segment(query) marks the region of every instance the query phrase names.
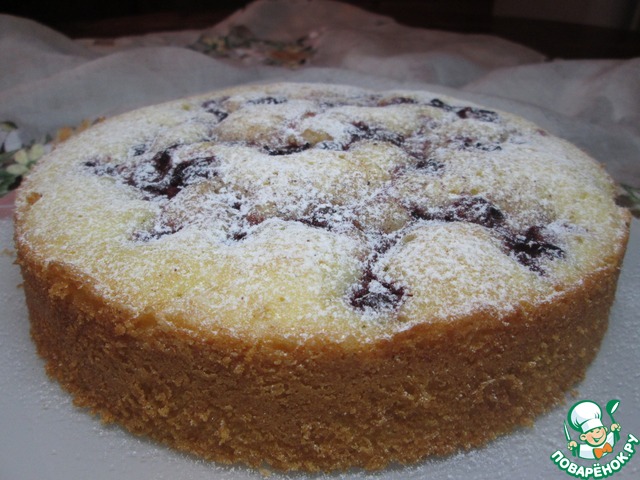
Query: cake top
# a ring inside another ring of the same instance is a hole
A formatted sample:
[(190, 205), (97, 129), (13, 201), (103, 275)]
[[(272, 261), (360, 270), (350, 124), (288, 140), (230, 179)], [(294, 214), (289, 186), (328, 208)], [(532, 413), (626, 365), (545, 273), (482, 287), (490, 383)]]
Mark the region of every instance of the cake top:
[(580, 150), (518, 117), (424, 91), (368, 91), (351, 87), (316, 84), (274, 84), (230, 89), (141, 109), (102, 122), (54, 149), (25, 181), (17, 201), (16, 239), (47, 264), (64, 264), (107, 301), (124, 306), (132, 317), (151, 318), (161, 326), (262, 337), (373, 339), (391, 335), (423, 322), (450, 322), (482, 310), (501, 318), (523, 305), (550, 301), (608, 264), (620, 251), (628, 229), (626, 212), (614, 204), (614, 184), (600, 166)]

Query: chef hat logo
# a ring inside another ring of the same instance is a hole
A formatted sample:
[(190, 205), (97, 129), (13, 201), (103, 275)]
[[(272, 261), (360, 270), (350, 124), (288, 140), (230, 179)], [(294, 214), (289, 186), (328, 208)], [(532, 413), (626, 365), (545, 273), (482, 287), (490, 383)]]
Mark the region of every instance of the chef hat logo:
[(591, 401), (588, 400), (579, 402), (572, 407), (568, 414), (568, 421), (574, 430), (586, 433), (595, 428), (603, 427), (602, 418), (602, 410), (598, 404)]

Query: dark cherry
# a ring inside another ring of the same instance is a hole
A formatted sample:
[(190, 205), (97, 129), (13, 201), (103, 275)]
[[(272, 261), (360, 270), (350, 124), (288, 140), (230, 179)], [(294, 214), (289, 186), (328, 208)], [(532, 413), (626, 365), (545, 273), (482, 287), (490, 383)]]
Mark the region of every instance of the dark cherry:
[(471, 107), (458, 107), (450, 105), (437, 98), (433, 98), (428, 104), (434, 107), (440, 108), (446, 111), (454, 111), (460, 119), (472, 119), (487, 122), (495, 122), (499, 119), (499, 115), (493, 111)]
[[(173, 152), (178, 145), (174, 145), (154, 155), (150, 160), (140, 163), (133, 167), (124, 165), (114, 165), (104, 161), (93, 159), (85, 162), (85, 166), (92, 169), (95, 174), (110, 176), (119, 179), (124, 183), (154, 196), (164, 196), (171, 199), (185, 187), (203, 178), (207, 179), (217, 175), (215, 168), (218, 160), (213, 156), (192, 158), (174, 165), (173, 160)], [(151, 165), (152, 169), (147, 168)]]
[(313, 227), (326, 229), (331, 230), (331, 226), (328, 220), (320, 217), (310, 216), (312, 217), (304, 217), (299, 219), (300, 222)]
[(462, 197), (452, 203), (445, 213), (445, 221), (464, 221), (484, 226), (488, 228), (494, 228), (502, 224), (505, 219), (504, 214), (494, 205), (483, 197), (475, 196), (471, 197)]
[(221, 122), (228, 117), (229, 113), (223, 109), (220, 105), (221, 100), (217, 100), (209, 100), (204, 102), (201, 106), (209, 113), (215, 116), (218, 122)]
[(208, 156), (206, 157), (198, 157), (184, 161), (175, 166), (169, 182), (171, 186), (182, 188), (193, 183), (197, 180), (202, 178), (207, 179), (217, 176), (217, 171), (211, 168), (217, 164), (217, 159), (213, 156)]
[(475, 108), (471, 107), (465, 107), (461, 108), (456, 112), (458, 116), (463, 119), (473, 119), (486, 122), (495, 122), (500, 118), (496, 112), (488, 110)]
[(438, 220), (448, 222), (467, 222), (477, 224), (489, 228), (495, 228), (502, 225), (505, 219), (504, 214), (494, 205), (483, 197), (477, 196), (461, 197), (449, 205), (443, 208), (433, 209), (429, 209), (419, 206), (414, 206), (410, 212), (413, 217), (417, 219), (428, 220)]
[(378, 260), (379, 256), (383, 254), (393, 247), (398, 241), (401, 236), (400, 232), (395, 233), (397, 234), (383, 235), (375, 242), (374, 248), (374, 253), (372, 257), (373, 261)]
[(317, 103), (318, 107), (321, 111), (322, 111), (338, 107), (339, 106), (345, 105), (345, 103), (343, 102), (331, 101), (321, 101)]
[(266, 218), (263, 214), (255, 212), (249, 212), (245, 217), (248, 224), (252, 226), (257, 225), (265, 221), (267, 219)]
[(336, 209), (331, 206), (314, 207), (309, 214), (299, 218), (297, 220), (304, 224), (318, 228), (323, 228), (331, 231), (332, 227), (331, 217), (336, 213)]
[(235, 241), (240, 241), (246, 238), (248, 234), (248, 232), (243, 230), (238, 230), (233, 232), (230, 236), (231, 239)]
[(508, 251), (512, 253), (518, 262), (536, 272), (544, 273), (542, 268), (539, 264), (540, 257), (555, 258), (564, 258), (565, 254), (564, 250), (548, 241), (544, 227), (536, 225), (530, 227), (523, 232), (517, 233), (509, 233), (504, 236), (503, 243)]
[(457, 144), (458, 144), (460, 149), (466, 150), (470, 150), (474, 149), (479, 150), (490, 152), (491, 151), (499, 151), (503, 149), (499, 144), (494, 142), (492, 143), (483, 143), (477, 140), (470, 137), (456, 137), (452, 140)]
[(250, 100), (246, 103), (251, 104), (269, 104), (274, 105), (287, 103), (288, 99), (283, 97), (279, 98), (274, 97), (270, 96), (265, 96), (267, 97), (263, 97), (256, 99)]
[[(250, 227), (258, 225), (266, 220), (266, 217), (261, 213), (250, 211), (243, 216), (241, 220), (233, 230), (228, 233), (227, 238), (237, 242), (244, 240), (250, 234)], [(240, 210), (242, 202), (238, 201), (230, 205), (234, 210)]]
[(437, 98), (433, 98), (429, 103), (431, 106), (449, 111), (453, 110), (453, 107), (450, 105)]
[(412, 98), (399, 96), (400, 97), (394, 97), (387, 99), (381, 100), (378, 104), (378, 106), (384, 107), (384, 106), (404, 104), (418, 104), (417, 100)]
[(175, 148), (175, 145), (165, 150), (157, 153), (151, 160), (153, 164), (154, 168), (156, 172), (160, 177), (164, 177), (169, 171), (171, 167), (172, 163), (172, 152)]
[(85, 162), (84, 166), (92, 170), (95, 175), (102, 176), (109, 176), (114, 177), (118, 175), (122, 167), (113, 164), (108, 162), (108, 160), (92, 159)]
[[(165, 196), (170, 199), (176, 195), (186, 186), (190, 185), (200, 178), (211, 178), (217, 174), (211, 167), (215, 164), (216, 160), (213, 156), (190, 159), (173, 166), (171, 156), (167, 150), (156, 155), (153, 160), (155, 168), (158, 173), (157, 177), (147, 184), (138, 185), (131, 183), (135, 186), (155, 195)], [(136, 178), (132, 175), (131, 180)]]
[(505, 251), (513, 256), (519, 263), (540, 274), (545, 273), (540, 264), (540, 259), (544, 257), (554, 259), (566, 257), (564, 250), (551, 242), (548, 234), (543, 226), (537, 225), (532, 226), (521, 232), (513, 232), (505, 223), (505, 216), (495, 205), (481, 197), (475, 196), (473, 197), (461, 197), (450, 205), (442, 208), (430, 209), (419, 206), (414, 206), (409, 210), (413, 218), (425, 220), (438, 220), (448, 222), (454, 222), (459, 221), (477, 224), (494, 230), (501, 239)]
[(421, 159), (415, 164), (415, 168), (426, 173), (437, 173), (444, 169), (444, 163), (439, 162), (432, 158), (428, 158), (426, 159)]
[[(397, 309), (406, 293), (404, 287), (395, 285), (394, 283), (381, 280), (373, 273), (370, 267), (367, 267), (363, 273), (359, 283), (352, 292), (350, 296), (350, 303), (355, 309), (362, 310), (368, 308), (379, 310)], [(371, 292), (371, 285), (374, 281), (378, 282), (382, 287), (379, 291)]]
[(354, 122), (353, 125), (354, 129), (351, 133), (351, 137), (346, 149), (357, 141), (366, 140), (374, 140), (391, 143), (397, 146), (402, 146), (405, 140), (403, 135), (378, 127), (373, 127), (363, 122)]
[(131, 151), (132, 151), (133, 156), (139, 156), (143, 154), (147, 151), (147, 145), (143, 144), (139, 144), (132, 147)]
[(403, 150), (409, 155), (420, 162), (425, 162), (428, 160), (428, 156), (431, 149), (432, 143), (429, 139), (421, 139), (405, 142), (402, 146)]
[(346, 151), (350, 149), (354, 143), (365, 140), (371, 140), (383, 142), (387, 142), (400, 147), (405, 148), (405, 140), (404, 136), (386, 129), (378, 127), (373, 127), (363, 122), (354, 122), (349, 129), (350, 138), (344, 143), (329, 141), (321, 142), (316, 144), (316, 148), (330, 150), (341, 150)]
[(286, 155), (301, 152), (311, 148), (311, 144), (307, 142), (303, 143), (304, 144), (291, 143), (281, 146), (263, 146), (263, 150), (269, 155), (275, 156), (282, 155)]
[[(378, 310), (390, 310), (397, 309), (405, 296), (409, 295), (404, 287), (391, 281), (381, 280), (373, 271), (373, 267), (382, 255), (394, 246), (403, 235), (399, 232), (387, 235), (381, 234), (376, 235), (373, 243), (373, 249), (367, 261), (360, 280), (351, 292), (349, 300), (351, 305), (358, 310), (363, 310), (367, 308)], [(375, 280), (380, 286), (374, 291), (372, 291), (372, 284)]]

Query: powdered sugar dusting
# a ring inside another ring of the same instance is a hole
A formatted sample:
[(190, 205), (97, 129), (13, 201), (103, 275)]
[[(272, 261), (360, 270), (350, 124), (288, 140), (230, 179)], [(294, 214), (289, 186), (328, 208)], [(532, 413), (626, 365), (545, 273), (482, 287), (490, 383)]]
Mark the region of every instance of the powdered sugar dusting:
[(625, 231), (625, 214), (614, 205), (612, 182), (597, 164), (570, 145), (513, 116), (425, 92), (373, 92), (338, 86), (280, 84), (227, 90), (144, 109), (102, 123), (57, 148), (28, 179), (18, 200), (18, 215), (26, 227), (18, 234), (48, 260), (70, 264), (107, 298), (125, 304), (135, 316), (154, 310), (159, 321), (186, 327), (303, 337), (321, 334), (342, 337), (390, 334), (424, 321), (447, 321), (481, 309), (504, 315), (523, 302), (545, 302), (606, 263)]

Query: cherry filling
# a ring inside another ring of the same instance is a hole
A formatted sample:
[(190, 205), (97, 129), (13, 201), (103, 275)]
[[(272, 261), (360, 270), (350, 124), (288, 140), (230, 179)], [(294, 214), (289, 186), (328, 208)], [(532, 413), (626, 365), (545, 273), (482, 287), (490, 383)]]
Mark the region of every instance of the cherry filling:
[(288, 99), (285, 97), (280, 97), (266, 96), (255, 99), (247, 101), (248, 104), (269, 104), (274, 105), (287, 103)]
[(349, 298), (350, 304), (355, 308), (359, 310), (371, 309), (379, 311), (382, 310), (393, 310), (397, 309), (406, 293), (405, 288), (392, 282), (381, 279), (372, 271), (371, 266), (367, 266), (359, 282), (352, 291)]
[(429, 106), (430, 105), (437, 108), (443, 109), (446, 111), (452, 111), (453, 107), (440, 100), (441, 99), (434, 98), (429, 102)]
[[(292, 141), (284, 145), (263, 145), (261, 149), (268, 154), (274, 156), (298, 153), (314, 147), (322, 149), (348, 151), (357, 141), (370, 140), (390, 143), (401, 148), (410, 156), (419, 161), (417, 168), (434, 173), (442, 168), (444, 164), (429, 163), (428, 151), (431, 144), (430, 140), (422, 139), (417, 141), (419, 132), (415, 132), (408, 140), (401, 134), (379, 126), (373, 126), (363, 121), (355, 121), (348, 128), (349, 139), (341, 142), (327, 141), (312, 145), (307, 142), (301, 142)], [(438, 98), (432, 100), (427, 104), (456, 114), (461, 119), (472, 119), (488, 122), (495, 122), (499, 120), (498, 114), (493, 111), (471, 107), (460, 107), (447, 104)], [(459, 136), (452, 140), (460, 149), (467, 150), (475, 149), (489, 152), (503, 149), (498, 142), (485, 143), (473, 138)], [(417, 100), (407, 97), (400, 96), (387, 99), (381, 99), (374, 97), (365, 102), (366, 105), (382, 107), (403, 104), (421, 104)], [(247, 101), (246, 104), (263, 105), (275, 105), (286, 103), (288, 99), (269, 96)], [(215, 101), (205, 102), (210, 113), (219, 114)], [(321, 111), (335, 107), (334, 103), (320, 102), (316, 105)], [(360, 105), (357, 101), (353, 105)]]
[(464, 222), (473, 223), (495, 231), (500, 236), (505, 252), (512, 255), (521, 264), (536, 272), (544, 274), (544, 270), (539, 261), (544, 258), (564, 258), (565, 254), (564, 250), (551, 242), (550, 234), (543, 226), (537, 225), (529, 227), (524, 232), (514, 232), (506, 224), (506, 218), (503, 212), (485, 198), (477, 196), (469, 197), (461, 197), (446, 207), (431, 208), (419, 206), (410, 206), (410, 215), (417, 220), (434, 220), (448, 222)]
[(140, 145), (134, 145), (131, 149), (131, 155), (134, 156), (139, 156), (147, 152), (147, 145), (143, 144), (138, 144)]
[(500, 118), (496, 112), (488, 110), (475, 108), (471, 107), (462, 107), (457, 110), (456, 113), (460, 118), (465, 119), (473, 119), (481, 121), (490, 122), (495, 122)]
[(448, 222), (453, 222), (457, 221), (473, 223), (489, 228), (494, 228), (503, 224), (505, 219), (504, 214), (495, 206), (483, 197), (475, 196), (470, 197), (461, 197), (446, 207), (442, 208), (431, 209), (419, 206), (413, 206), (410, 211), (413, 218), (424, 220), (438, 220)]
[(462, 137), (458, 136), (452, 140), (454, 144), (458, 146), (462, 150), (480, 150), (489, 152), (502, 150), (502, 148), (498, 142), (485, 143), (481, 142), (476, 139), (469, 137)]
[(563, 249), (549, 242), (544, 227), (535, 225), (520, 233), (510, 233), (504, 236), (503, 243), (506, 249), (515, 257), (518, 262), (539, 273), (545, 273), (539, 262), (542, 257), (552, 258), (565, 258), (565, 253)]
[(439, 99), (435, 98), (430, 101), (429, 104), (434, 107), (442, 109), (449, 112), (455, 112), (458, 117), (462, 119), (472, 119), (487, 122), (497, 122), (499, 119), (499, 115), (493, 111), (471, 107), (457, 107), (448, 104)]
[(272, 156), (285, 155), (301, 152), (311, 148), (311, 144), (307, 142), (300, 144), (293, 142), (287, 144), (282, 146), (270, 146), (266, 145), (262, 147), (267, 154)]
[(424, 159), (420, 159), (415, 165), (415, 168), (426, 173), (434, 174), (438, 173), (444, 169), (444, 164), (432, 158), (428, 158)]
[(217, 121), (221, 122), (228, 117), (229, 113), (220, 106), (221, 100), (211, 99), (213, 100), (208, 100), (201, 104), (201, 107), (207, 112), (215, 116)]
[(389, 99), (385, 99), (378, 102), (378, 106), (384, 107), (384, 106), (404, 104), (416, 104), (419, 102), (413, 98), (400, 96), (398, 97), (393, 97)]
[(392, 234), (383, 234), (379, 232), (370, 233), (369, 241), (373, 247), (358, 283), (351, 289), (348, 300), (352, 307), (362, 311), (367, 310), (383, 311), (397, 310), (406, 296), (410, 296), (405, 287), (392, 280), (380, 278), (375, 272), (375, 267), (381, 256), (394, 246), (403, 234), (399, 231)]
[(205, 157), (197, 157), (178, 163), (171, 174), (170, 185), (176, 188), (181, 189), (187, 186), (195, 183), (201, 179), (209, 179), (218, 175), (214, 168), (218, 163), (214, 156), (207, 156)]
[(408, 148), (405, 142), (405, 136), (384, 128), (372, 126), (364, 122), (353, 122), (348, 128), (349, 138), (346, 142), (338, 142), (328, 141), (322, 142), (316, 145), (317, 148), (329, 150), (337, 150), (348, 151), (356, 142), (367, 140), (371, 140), (381, 142), (387, 142), (404, 149)]
[[(348, 293), (348, 302), (358, 310), (396, 310), (409, 293), (401, 285), (378, 273), (378, 260), (397, 241), (400, 236), (419, 221), (465, 222), (475, 224), (491, 230), (500, 241), (504, 252), (534, 272), (545, 275), (541, 260), (563, 258), (565, 251), (553, 243), (553, 235), (541, 225), (533, 225), (519, 232), (509, 225), (506, 216), (499, 208), (484, 197), (467, 195), (459, 197), (448, 205), (440, 207), (417, 205), (405, 206), (412, 218), (405, 227), (390, 236), (371, 231), (360, 224), (355, 206), (349, 207), (324, 204), (311, 207), (301, 215), (275, 214), (286, 220), (298, 222), (337, 233), (353, 228), (368, 236), (372, 254), (364, 263), (361, 277)], [(146, 200), (159, 197), (163, 200), (171, 200), (187, 186), (218, 176), (220, 161), (213, 154), (183, 159), (178, 154), (180, 146), (175, 145), (153, 154), (145, 144), (138, 144), (129, 149), (129, 162), (118, 164), (109, 159), (87, 161), (84, 165), (97, 175), (112, 177), (143, 192)], [(432, 131), (438, 124), (432, 119), (425, 119), (424, 123), (406, 136), (382, 126), (356, 120), (345, 125), (346, 131), (342, 142), (322, 142), (315, 145), (301, 140), (285, 141), (283, 145), (263, 145), (259, 143), (246, 143), (272, 156), (295, 154), (313, 148), (348, 151), (356, 142), (369, 141), (389, 143), (401, 149), (412, 158), (413, 167), (396, 169), (397, 177), (409, 171), (438, 175), (447, 166), (435, 159)], [(316, 102), (316, 108), (321, 111), (343, 105), (378, 107), (406, 104), (428, 105), (449, 112), (454, 121), (470, 119), (485, 122), (497, 122), (500, 118), (497, 112), (474, 107), (450, 105), (437, 98), (425, 103), (402, 95), (382, 100), (378, 95), (346, 102)], [(227, 241), (243, 241), (266, 217), (252, 210), (243, 197), (236, 205), (231, 198), (227, 206), (232, 208), (225, 229)], [(151, 230), (134, 233), (134, 239), (145, 241), (176, 233), (186, 226), (177, 220), (163, 215)], [(501, 143), (486, 141), (463, 134), (450, 139), (447, 146), (451, 149), (492, 151), (501, 150)], [(213, 116), (218, 124), (229, 116), (227, 96), (204, 101), (200, 107)], [(286, 97), (265, 96), (246, 101), (245, 105), (259, 105), (266, 108), (288, 102)]]
[(218, 174), (212, 167), (216, 165), (216, 160), (213, 156), (193, 158), (173, 165), (169, 156), (168, 160), (164, 152), (156, 163), (156, 169), (158, 176), (147, 183), (141, 182), (138, 180), (135, 174), (128, 179), (127, 183), (133, 186), (155, 195), (160, 195), (171, 199), (185, 187), (194, 183), (200, 179), (208, 179)]
[(102, 160), (92, 160), (85, 162), (85, 166), (92, 169), (94, 173), (100, 176), (108, 176), (119, 178), (124, 183), (154, 196), (163, 196), (171, 199), (185, 187), (203, 179), (208, 179), (217, 175), (216, 168), (219, 162), (214, 156), (196, 157), (176, 163), (173, 160), (173, 152), (178, 146), (173, 146), (154, 155), (148, 163), (143, 161), (134, 165), (118, 164), (114, 165)]
[(96, 159), (92, 159), (85, 162), (84, 166), (92, 170), (93, 173), (100, 176), (120, 177), (125, 168), (121, 165), (115, 165), (110, 163), (106, 160)]
[(346, 151), (353, 143), (364, 140), (372, 140), (391, 143), (392, 144), (399, 147), (403, 146), (405, 140), (404, 136), (395, 132), (379, 127), (373, 127), (363, 122), (354, 122), (352, 125), (351, 137), (345, 148)]
[(318, 208), (314, 208), (309, 214), (299, 218), (298, 221), (307, 225), (328, 230), (332, 230), (334, 226), (333, 216), (338, 212), (332, 205), (327, 205)]
[(172, 164), (172, 152), (176, 147), (175, 145), (163, 151), (159, 152), (151, 159), (155, 172), (157, 178), (162, 178), (166, 176), (170, 169)]

